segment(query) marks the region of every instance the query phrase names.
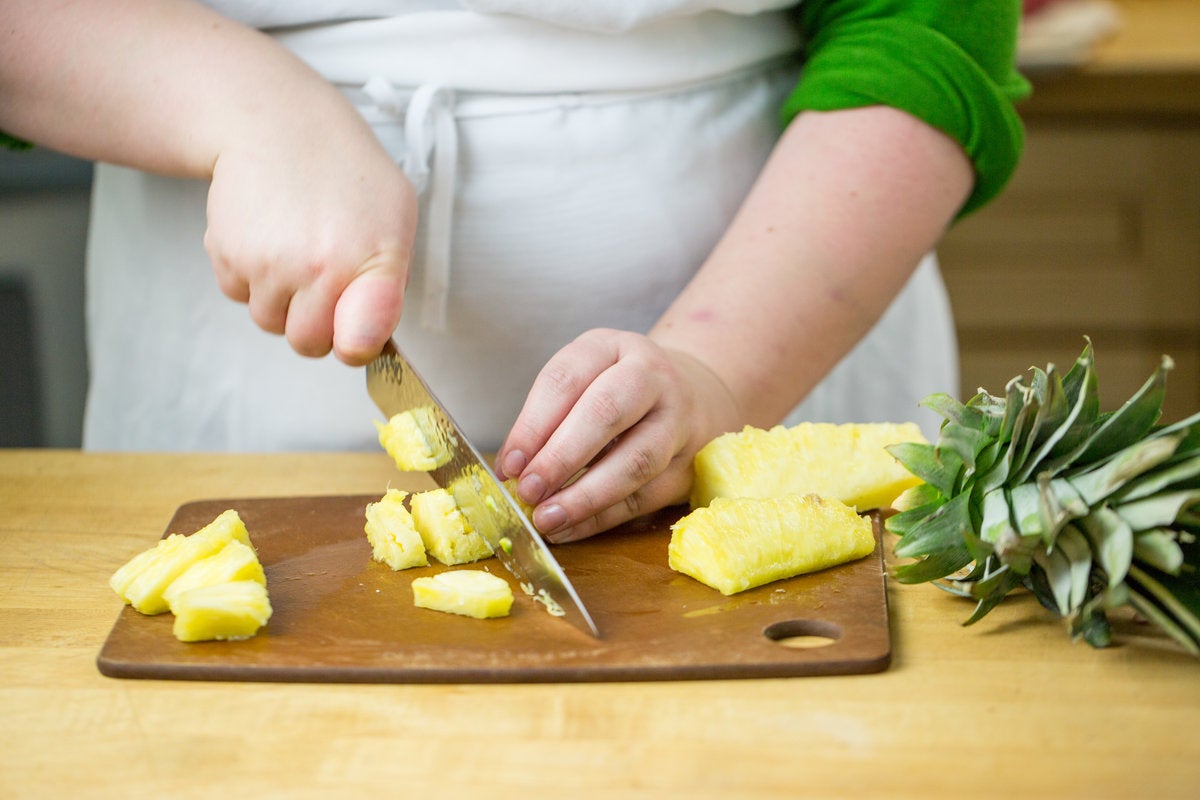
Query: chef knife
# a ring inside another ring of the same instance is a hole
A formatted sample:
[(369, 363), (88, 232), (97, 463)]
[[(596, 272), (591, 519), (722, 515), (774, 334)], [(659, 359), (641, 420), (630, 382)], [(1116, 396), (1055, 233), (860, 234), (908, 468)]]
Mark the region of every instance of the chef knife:
[(426, 440), (437, 455), (435, 468), (429, 472), (436, 483), (451, 493), (468, 522), (485, 539), (501, 562), (520, 582), (522, 589), (544, 605), (549, 613), (561, 617), (585, 632), (598, 637), (599, 632), (576, 591), (548, 547), (494, 473), (393, 341), (389, 340), (380, 355), (367, 366), (366, 374), (368, 392), (381, 411), (390, 419), (397, 414), (411, 412)]

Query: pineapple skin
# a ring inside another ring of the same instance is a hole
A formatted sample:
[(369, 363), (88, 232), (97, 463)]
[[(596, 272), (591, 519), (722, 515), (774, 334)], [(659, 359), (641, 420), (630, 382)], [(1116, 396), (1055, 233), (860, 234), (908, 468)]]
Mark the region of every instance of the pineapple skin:
[(253, 580), (242, 580), (196, 587), (182, 592), (175, 598), (173, 632), (177, 639), (184, 642), (244, 640), (255, 636), (262, 627), (266, 625), (273, 612), (265, 585)]
[(480, 619), (503, 617), (509, 615), (513, 601), (513, 593), (507, 581), (484, 570), (455, 570), (413, 580), (412, 585), (415, 606)]
[(412, 471), (429, 472), (449, 461), (451, 454), (446, 442), (440, 441), (438, 425), (431, 408), (419, 407), (392, 416), (387, 423), (375, 422), (378, 433), (379, 442), (401, 471)]
[(263, 567), (254, 549), (234, 539), (213, 555), (195, 562), (168, 586), (163, 595), (171, 611), (176, 613), (176, 600), (180, 594), (191, 589), (218, 584), (247, 580), (251, 580), (266, 586), (266, 577)]
[(767, 498), (715, 498), (710, 505), (693, 510), (673, 525), (668, 551), (669, 566), (728, 596), (778, 580), (831, 567), (867, 556), (874, 551), (875, 541), (871, 522), (840, 501), (809, 494)]
[(815, 494), (839, 501), (860, 511), (886, 507), (903, 491), (921, 482), (884, 448), (900, 442), (927, 442), (916, 423), (801, 423), (792, 427), (776, 426), (768, 430), (746, 426), (742, 431), (719, 436), (700, 450), (694, 460), (694, 480), (689, 502), (694, 509), (708, 505), (717, 497), (749, 497), (760, 498)]
[[(119, 594), (139, 612), (150, 615), (167, 612), (170, 608), (164, 594), (172, 583), (196, 562), (215, 554), (233, 540), (252, 548), (247, 530), (236, 511), (231, 509), (222, 513), (210, 523), (195, 533), (185, 536), (174, 534), (161, 541), (151, 551), (154, 555), (143, 560), (141, 555), (135, 556), (126, 566), (137, 570)], [(114, 587), (125, 579), (119, 570), (109, 582)]]
[(451, 566), (474, 562), (492, 556), (493, 552), (483, 537), (473, 530), (457, 506), (453, 497), (447, 490), (440, 488), (413, 494), (409, 500), (414, 525), (423, 542), (427, 553), (445, 565)]
[(404, 505), (407, 492), (390, 488), (379, 501), (367, 505), (365, 514), (366, 518), (364, 530), (371, 545), (373, 558), (397, 571), (417, 566), (424, 566), (429, 564), (424, 544), (409, 511)]

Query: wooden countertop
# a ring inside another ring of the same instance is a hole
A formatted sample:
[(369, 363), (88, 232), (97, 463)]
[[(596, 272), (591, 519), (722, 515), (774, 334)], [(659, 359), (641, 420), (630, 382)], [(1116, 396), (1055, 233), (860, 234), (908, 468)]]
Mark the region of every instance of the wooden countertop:
[(1120, 21), (1115, 32), (1096, 44), (1083, 62), (1054, 68), (1025, 70), (1034, 85), (1034, 96), (1020, 106), (1027, 118), (1074, 116), (1124, 117), (1135, 116), (1166, 120), (1180, 117), (1191, 119), (1200, 114), (1200, 3), (1195, 0), (1106, 0), (1116, 11)]
[(377, 493), (399, 476), (384, 455), (112, 455), (57, 451), (0, 451), (0, 759), (0, 797), (287, 797), (371, 796), (641, 798), (939, 797), (963, 793), (978, 797), (1191, 797), (1200, 781), (1200, 662), (1132, 620), (1119, 621), (1123, 645), (1099, 651), (1068, 641), (1062, 627), (1026, 595), (1011, 597), (977, 626), (962, 628), (969, 605), (930, 586), (888, 586), (893, 630), (893, 666), (872, 675), (763, 680), (521, 685), (341, 685), (208, 683), (110, 679), (97, 672), (95, 659), (122, 606), (106, 580), (129, 556), (155, 542), (177, 507), (196, 498)]

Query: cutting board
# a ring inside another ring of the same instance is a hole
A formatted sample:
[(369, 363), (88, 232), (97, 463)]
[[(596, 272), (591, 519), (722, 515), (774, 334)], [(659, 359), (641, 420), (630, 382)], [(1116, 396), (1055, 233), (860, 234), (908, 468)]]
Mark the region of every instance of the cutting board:
[(181, 643), (172, 636), (172, 615), (145, 616), (126, 606), (120, 613), (97, 659), (99, 670), (110, 677), (198, 680), (391, 683), (640, 681), (686, 679), (727, 679), (867, 673), (885, 670), (890, 662), (890, 640), (879, 519), (875, 519), (876, 551), (868, 557), (830, 569), (769, 584), (728, 597), (669, 568), (667, 558), (670, 526), (687, 508), (667, 509), (581, 542), (553, 546), (554, 553), (595, 620), (602, 636), (595, 638), (550, 615), (522, 591), (495, 558), (467, 566), (500, 574), (513, 584), (515, 601), (509, 617), (483, 621), (414, 607), (411, 580), (452, 568), (436, 565), (397, 572), (373, 560), (363, 529), (365, 506), (378, 495), (203, 500), (180, 506), (165, 533), (193, 533), (229, 507), (239, 511), (264, 564), (274, 616), (255, 638), (236, 642)]

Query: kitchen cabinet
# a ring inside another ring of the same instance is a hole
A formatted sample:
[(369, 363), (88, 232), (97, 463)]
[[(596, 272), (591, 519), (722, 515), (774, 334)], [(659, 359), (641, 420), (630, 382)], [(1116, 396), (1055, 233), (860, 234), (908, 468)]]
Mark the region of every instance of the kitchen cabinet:
[(1126, 400), (1152, 373), (1163, 353), (1176, 363), (1168, 383), (1164, 420), (1178, 419), (1200, 409), (1200, 32), (1200, 4), (1191, 0), (1132, 0), (1117, 3), (1122, 26), (1079, 65), (1029, 71), (1035, 94), (1020, 107), (1027, 126), (1027, 147), (1022, 163), (1004, 194), (988, 207), (955, 225), (940, 248), (943, 268), (956, 315), (961, 353), (962, 397), (981, 387), (1000, 394), (1009, 378), (1050, 362), (1068, 368), (1090, 335), (1095, 348), (1102, 403), (1109, 409)]

